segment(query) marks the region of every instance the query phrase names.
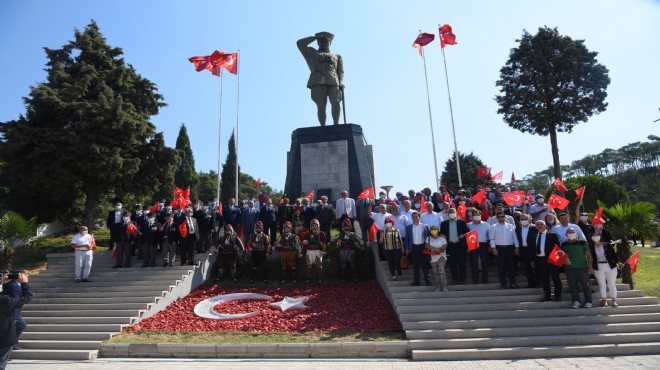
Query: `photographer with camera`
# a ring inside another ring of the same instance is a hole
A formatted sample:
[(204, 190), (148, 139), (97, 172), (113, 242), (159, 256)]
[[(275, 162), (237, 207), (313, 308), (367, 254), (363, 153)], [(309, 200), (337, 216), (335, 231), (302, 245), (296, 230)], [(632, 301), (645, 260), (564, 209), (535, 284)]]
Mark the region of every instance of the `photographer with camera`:
[[(15, 309), (19, 311), (20, 318), (20, 310), (24, 304), (32, 300), (33, 292), (28, 283), (28, 278), (26, 274), (22, 272), (16, 272), (7, 276), (8, 282), (2, 285), (0, 297), (0, 370), (4, 370), (12, 350), (18, 342), (18, 337), (20, 334), (17, 329), (17, 323), (14, 317)], [(3, 290), (7, 287), (13, 288), (17, 283), (20, 288), (20, 294), (16, 297), (12, 296)], [(2, 274), (2, 281), (5, 282), (5, 274)]]

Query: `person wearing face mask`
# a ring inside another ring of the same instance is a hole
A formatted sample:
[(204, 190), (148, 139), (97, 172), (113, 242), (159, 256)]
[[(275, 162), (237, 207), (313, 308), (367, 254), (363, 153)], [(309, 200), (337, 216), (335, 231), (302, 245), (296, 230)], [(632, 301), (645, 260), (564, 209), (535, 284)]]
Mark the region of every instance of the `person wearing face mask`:
[(592, 265), (593, 273), (597, 279), (601, 300), (600, 307), (607, 307), (607, 292), (608, 288), (613, 308), (619, 307), (616, 301), (617, 297), (616, 279), (617, 277), (617, 267), (620, 263), (618, 256), (612, 244), (608, 242), (604, 242), (602, 237), (597, 233), (593, 233), (590, 238), (590, 250), (592, 258)]
[(75, 251), (75, 280), (77, 283), (81, 282), (90, 282), (89, 275), (91, 270), (93, 258), (93, 251), (97, 247), (92, 243), (93, 239), (92, 235), (88, 233), (88, 228), (85, 226), (80, 226), (78, 234), (74, 235), (71, 241), (71, 246)]
[(487, 223), (482, 221), (480, 211), (476, 209), (472, 209), (472, 221), (468, 225), (469, 231), (477, 230), (479, 249), (469, 252), (471, 265), (473, 283), (478, 284), (479, 282), (478, 276), (479, 274), (479, 261), (481, 264), (481, 272), (482, 278), (481, 282), (488, 285), (489, 255), (490, 246), (489, 243), (490, 238), (489, 235), (490, 227)]
[(549, 231), (553, 231), (553, 230), (559, 223), (559, 222), (556, 217), (556, 215), (552, 213), (548, 213), (543, 220), (547, 226), (547, 230)]
[(122, 212), (122, 222), (120, 228), (120, 232), (117, 245), (116, 261), (113, 268), (120, 268), (124, 267), (127, 268), (131, 266), (132, 253), (138, 233), (137, 226), (130, 220), (130, 216), (128, 212)]
[(109, 250), (115, 249), (120, 238), (120, 230), (122, 222), (122, 204), (119, 202), (117, 202), (114, 209), (108, 212), (106, 222), (106, 226), (110, 231), (110, 235)]
[[(401, 267), (400, 263), (402, 255), (402, 251), (404, 243), (401, 237), (401, 235), (397, 228), (393, 227), (395, 222), (393, 218), (389, 217), (385, 219), (384, 229), (379, 236), (379, 243), (383, 244), (383, 248), (388, 264), (390, 273), (394, 282), (402, 278)], [(413, 215), (417, 214), (416, 220), (420, 220), (418, 215), (415, 211)], [(420, 271), (417, 270), (417, 277)]]
[(536, 237), (528, 240), (528, 246), (532, 248), (535, 252), (536, 258), (532, 265), (534, 268), (536, 276), (536, 281), (542, 284), (544, 293), (544, 297), (541, 302), (552, 301), (550, 283), (551, 277), (554, 285), (555, 300), (559, 302), (562, 298), (562, 283), (560, 277), (560, 268), (555, 265), (548, 262), (548, 258), (555, 245), (560, 245), (558, 236), (553, 232), (548, 231), (545, 221), (540, 220), (535, 223), (537, 231)]
[(519, 246), (514, 227), (512, 224), (505, 222), (505, 214), (502, 212), (498, 212), (495, 217), (497, 223), (492, 225), (489, 232), (492, 252), (498, 258), (498, 273), (501, 286), (502, 289), (507, 289), (507, 278), (509, 283), (508, 288), (513, 289), (517, 289), (516, 279), (514, 265), (516, 256), (519, 255)]
[(142, 232), (142, 252), (143, 260), (142, 267), (156, 267), (156, 257), (157, 245), (161, 237), (160, 229), (162, 225), (156, 221), (155, 214), (154, 212), (148, 212), (146, 221), (144, 221), (140, 228)]
[(581, 198), (576, 207), (575, 212), (575, 219), (576, 225), (580, 228), (584, 235), (588, 237), (595, 232), (595, 228), (591, 225), (590, 221), (589, 214), (585, 212), (579, 212), (582, 205), (582, 200)]
[(187, 207), (183, 216), (179, 218), (178, 222), (180, 229), (182, 224), (186, 224), (186, 235), (181, 237), (179, 241), (180, 251), (180, 263), (183, 267), (187, 259), (189, 265), (196, 265), (195, 256), (195, 246), (199, 237), (199, 225), (196, 219), (192, 216), (193, 214), (191, 209)]
[(449, 219), (440, 223), (440, 233), (446, 237), (448, 244), (447, 249), (448, 257), (448, 261), (450, 265), (450, 270), (454, 284), (465, 284), (467, 280), (467, 272), (466, 268), (467, 262), (467, 245), (465, 236), (470, 230), (464, 220), (457, 218), (457, 214), (455, 209), (448, 210)]
[[(589, 247), (586, 242), (578, 239), (577, 230), (570, 228), (566, 230), (566, 240), (561, 246), (562, 250), (568, 254), (569, 258), (565, 266), (565, 272), (569, 286), (573, 304), (572, 308), (576, 309), (581, 307), (592, 308), (592, 300), (591, 287), (589, 281), (589, 276), (594, 272), (593, 267), (592, 255)], [(581, 289), (585, 298), (584, 304), (580, 304), (579, 290)]]
[(519, 224), (516, 228), (516, 236), (519, 243), (520, 257), (521, 257), (528, 284), (527, 288), (535, 288), (537, 285), (533, 267), (532, 268), (532, 263), (535, 259), (535, 252), (531, 247), (531, 241), (536, 237), (537, 231), (535, 227), (530, 226), (530, 222), (531, 216), (527, 214), (521, 214), (520, 217)]
[(164, 221), (159, 231), (161, 232), (163, 236), (162, 240), (163, 262), (163, 267), (170, 266), (168, 267), (173, 267), (174, 265), (180, 234), (176, 223), (170, 213), (164, 213)]
[(146, 213), (143, 213), (143, 209), (142, 205), (138, 203), (134, 206), (134, 210), (130, 217), (130, 219), (137, 227), (140, 232), (137, 237), (132, 254), (137, 256), (138, 261), (143, 259), (143, 247), (144, 241), (142, 237), (142, 226), (147, 219)]
[(544, 203), (545, 197), (541, 194), (536, 194), (535, 198), (536, 202), (528, 207), (527, 211), (532, 217), (534, 222), (541, 220), (545, 220), (546, 215), (549, 213), (554, 213), (553, 209), (548, 205)]
[(567, 239), (566, 232), (570, 229), (575, 230), (578, 240), (582, 241), (586, 243), (587, 241), (586, 237), (580, 228), (576, 225), (569, 222), (569, 215), (564, 212), (558, 214), (558, 218), (559, 224), (552, 229), (557, 233), (560, 238), (560, 240), (563, 244)]
[(385, 220), (392, 216), (387, 210), (386, 205), (380, 204), (377, 208), (377, 212), (372, 212), (371, 205), (368, 210), (368, 215), (373, 221), (373, 222), (378, 229), (379, 230), (376, 238), (379, 242), (378, 243), (378, 253), (380, 261), (385, 261), (386, 257), (384, 253), (383, 246), (381, 241), (380, 235), (385, 228)]
[(445, 238), (440, 235), (438, 226), (433, 224), (430, 228), (430, 236), (426, 237), (425, 246), (431, 253), (431, 258), (430, 262), (431, 268), (434, 273), (436, 280), (436, 292), (448, 292), (447, 279), (445, 270), (445, 266), (447, 261), (447, 255), (446, 251), (447, 247), (447, 242)]

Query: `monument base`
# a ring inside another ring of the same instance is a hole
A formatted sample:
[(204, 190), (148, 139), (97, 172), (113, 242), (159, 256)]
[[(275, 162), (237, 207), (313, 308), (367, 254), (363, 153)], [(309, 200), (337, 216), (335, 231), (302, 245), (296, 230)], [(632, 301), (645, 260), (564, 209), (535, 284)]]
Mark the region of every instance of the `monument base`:
[(366, 144), (361, 126), (354, 124), (336, 125), (301, 128), (293, 130), (291, 148), (287, 155), (287, 173), (285, 187), (285, 192), (290, 198), (295, 199), (303, 192), (315, 191), (315, 200), (324, 195), (328, 196), (330, 203), (339, 198), (342, 190), (347, 190), (350, 197), (354, 198), (365, 189), (374, 186), (375, 182), (372, 146)]

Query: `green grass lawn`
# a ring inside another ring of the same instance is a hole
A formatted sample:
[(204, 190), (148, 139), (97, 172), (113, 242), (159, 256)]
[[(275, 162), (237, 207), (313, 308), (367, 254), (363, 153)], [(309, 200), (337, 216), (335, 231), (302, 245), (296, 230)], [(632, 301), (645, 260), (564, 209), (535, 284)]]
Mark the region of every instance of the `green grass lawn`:
[(634, 253), (640, 250), (640, 257), (637, 271), (633, 276), (635, 283), (635, 288), (643, 291), (647, 295), (656, 296), (660, 297), (660, 248), (650, 248), (632, 247), (632, 252)]

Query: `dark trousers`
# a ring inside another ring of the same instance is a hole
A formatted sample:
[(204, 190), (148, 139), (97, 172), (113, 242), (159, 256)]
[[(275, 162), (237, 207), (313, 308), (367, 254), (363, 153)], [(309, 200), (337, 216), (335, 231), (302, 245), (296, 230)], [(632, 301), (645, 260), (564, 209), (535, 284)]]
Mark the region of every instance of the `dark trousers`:
[(448, 243), (447, 249), (448, 261), (450, 268), (451, 275), (454, 283), (465, 283), (467, 276), (466, 266), (467, 262), (467, 247), (460, 244), (462, 243)]
[(18, 318), (20, 319), (15, 319), (14, 322), (16, 330), (16, 337), (19, 338), (24, 330), (26, 329), (27, 325), (24, 319), (22, 318)]
[(195, 246), (196, 242), (196, 234), (189, 234), (184, 238), (180, 239), (180, 256), (181, 264), (184, 264), (187, 258), (189, 263), (194, 262)]
[[(327, 239), (329, 240), (330, 238), (331, 229), (332, 223), (330, 222), (320, 222), (320, 230), (325, 233)], [(271, 240), (275, 240), (273, 235), (273, 239), (272, 237)]]
[(430, 270), (430, 255), (422, 253), (425, 248), (424, 244), (417, 245), (413, 244), (413, 249), (411, 253), (412, 260), (413, 266), (413, 271), (414, 275), (413, 284), (420, 284), (420, 266), (424, 276), (425, 283), (430, 281), (429, 268)]
[(132, 251), (133, 247), (129, 241), (118, 241), (117, 246), (117, 254), (115, 266), (120, 267), (130, 267), (131, 263)]
[(198, 253), (206, 252), (210, 249), (211, 239), (211, 235), (212, 237), (210, 230), (206, 231), (200, 231), (198, 240), (196, 242), (196, 248), (195, 248)]
[(142, 267), (156, 267), (156, 261), (157, 243), (150, 243), (145, 241), (142, 246), (142, 252), (143, 260)]
[(530, 287), (536, 287), (537, 282), (532, 264), (536, 257), (535, 252), (529, 247), (520, 247), (519, 249), (521, 260), (522, 258), (523, 269), (526, 275), (527, 281)]
[(562, 293), (562, 285), (560, 277), (560, 268), (547, 262), (547, 257), (536, 257), (536, 263), (535, 269), (537, 281), (541, 282), (546, 299), (551, 297), (550, 283), (550, 279), (552, 279), (554, 287), (554, 291), (555, 297), (560, 298)]
[(516, 285), (514, 264), (516, 263), (515, 248), (514, 246), (503, 246), (499, 245), (501, 246), (496, 246), (498, 254), (498, 271), (500, 283), (503, 286), (507, 287), (507, 278), (509, 285)]
[(359, 217), (359, 224), (361, 231), (361, 237), (363, 241), (363, 242), (367, 243), (368, 241), (368, 234), (372, 224), (373, 224), (373, 218), (372, 220), (369, 216)]
[(401, 271), (401, 267), (400, 263), (402, 255), (400, 248), (395, 250), (385, 250), (384, 252), (388, 262), (389, 269), (391, 276), (401, 276), (402, 272)]
[[(271, 243), (271, 245), (275, 243), (276, 239), (277, 231), (277, 224), (275, 223), (270, 224), (264, 223), (264, 234), (270, 235), (269, 236)], [(330, 234), (327, 234), (328, 239)]]
[(252, 262), (250, 279), (254, 280), (258, 271), (260, 271), (262, 280), (268, 280), (269, 271), (268, 268), (269, 267), (267, 258), (266, 251), (262, 251), (252, 250), (250, 253)]
[(0, 348), (0, 370), (5, 370), (8, 361), (13, 348), (13, 346), (11, 346), (4, 348)]
[(481, 275), (482, 277), (481, 282), (485, 284), (488, 283), (488, 274), (489, 252), (489, 243), (485, 242), (483, 243), (479, 243), (479, 248), (470, 252), (470, 256), (472, 275), (472, 282), (476, 284), (480, 282), (478, 278), (479, 274), (479, 260), (481, 260)]
[(589, 280), (589, 276), (585, 268), (575, 268), (565, 267), (565, 272), (569, 286), (572, 299), (573, 302), (580, 301), (579, 296), (579, 290), (581, 289), (585, 297), (585, 303), (592, 303), (592, 295), (591, 288)]

